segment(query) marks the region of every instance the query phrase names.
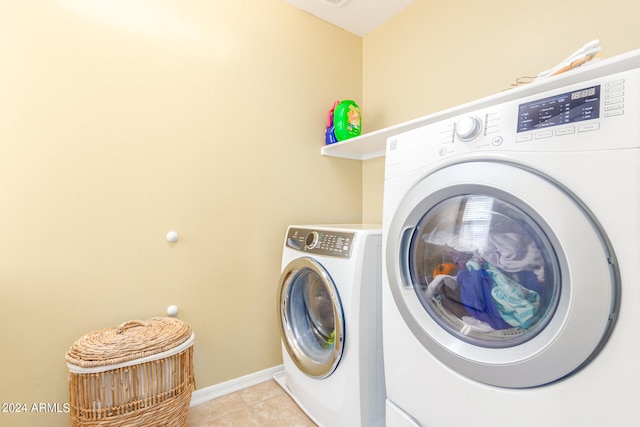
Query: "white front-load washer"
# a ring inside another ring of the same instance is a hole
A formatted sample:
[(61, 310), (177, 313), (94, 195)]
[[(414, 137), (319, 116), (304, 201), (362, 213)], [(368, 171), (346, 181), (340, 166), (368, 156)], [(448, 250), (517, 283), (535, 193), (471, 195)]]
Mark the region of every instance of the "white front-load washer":
[(635, 389), (640, 378), (640, 176), (640, 50), (425, 117), (425, 126), (387, 140), (383, 212), (383, 329), (387, 400), (386, 425), (440, 427), (465, 426), (504, 427), (640, 425)]
[(292, 397), (314, 422), (321, 426), (384, 426), (385, 393), (381, 333), (381, 284), (382, 242), (380, 225), (311, 225), (307, 226), (291, 226), (287, 229), (282, 258), (282, 272), (278, 287), (277, 305), (282, 344), (284, 371), (275, 375), (275, 379)]

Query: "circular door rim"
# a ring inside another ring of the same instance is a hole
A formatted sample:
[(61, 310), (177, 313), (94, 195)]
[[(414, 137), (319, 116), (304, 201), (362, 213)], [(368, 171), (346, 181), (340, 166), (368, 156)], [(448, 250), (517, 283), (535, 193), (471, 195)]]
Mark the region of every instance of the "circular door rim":
[[(283, 270), (279, 281), (277, 298), (278, 310), (278, 320), (281, 338), (284, 347), (297, 368), (308, 376), (315, 378), (326, 378), (334, 372), (341, 360), (344, 347), (344, 314), (338, 291), (331, 277), (324, 267), (314, 259), (306, 256), (291, 260)], [(308, 270), (320, 277), (324, 285), (329, 291), (334, 317), (334, 344), (331, 355), (325, 363), (318, 363), (308, 357), (295, 338), (288, 316), (288, 310), (290, 289), (299, 273), (304, 270)]]
[[(407, 326), (426, 350), (451, 369), (467, 377), (486, 384), (510, 388), (526, 388), (549, 384), (576, 372), (588, 363), (603, 346), (612, 329), (619, 301), (619, 275), (613, 252), (604, 232), (593, 216), (579, 199), (558, 183), (543, 174), (515, 163), (493, 160), (480, 160), (451, 164), (435, 171), (421, 180), (407, 192), (398, 205), (391, 219), (387, 235), (385, 259), (389, 284), (394, 301)], [(560, 269), (561, 291), (556, 312), (545, 328), (530, 340), (509, 348), (483, 348), (457, 339), (431, 318), (418, 299), (408, 273), (408, 245), (414, 229), (430, 207), (447, 198), (465, 194), (483, 194), (503, 199), (515, 205), (532, 217), (546, 233), (556, 251)]]

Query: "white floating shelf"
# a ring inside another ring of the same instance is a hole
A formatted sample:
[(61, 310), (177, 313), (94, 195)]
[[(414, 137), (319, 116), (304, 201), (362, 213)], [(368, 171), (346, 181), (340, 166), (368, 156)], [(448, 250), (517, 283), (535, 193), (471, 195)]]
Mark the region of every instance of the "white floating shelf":
[(582, 82), (609, 74), (613, 74), (640, 67), (640, 49), (638, 49), (615, 57), (587, 64), (562, 74), (543, 79), (458, 106), (366, 134), (347, 140), (322, 147), (321, 154), (327, 156), (339, 157), (358, 160), (364, 160), (386, 156), (386, 139), (399, 134), (438, 121), (462, 115), (468, 112), (485, 108), (498, 103), (520, 99), (554, 89), (560, 89), (572, 84)]
[(386, 142), (388, 138), (424, 125), (430, 121), (431, 117), (426, 116), (365, 134), (347, 140), (324, 146), (321, 150), (322, 155), (327, 156), (338, 157), (357, 160), (366, 160), (385, 156), (386, 148)]

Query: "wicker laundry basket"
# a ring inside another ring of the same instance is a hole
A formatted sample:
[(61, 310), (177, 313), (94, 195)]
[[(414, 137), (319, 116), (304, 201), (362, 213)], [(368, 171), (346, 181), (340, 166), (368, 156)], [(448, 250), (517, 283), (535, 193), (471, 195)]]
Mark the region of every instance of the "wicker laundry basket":
[(186, 426), (192, 391), (195, 386), (193, 364), (193, 347), (194, 335), (188, 325), (178, 319), (159, 317), (144, 321), (130, 321), (119, 326), (91, 332), (78, 339), (66, 354), (67, 365), (69, 369), (69, 381), (71, 426), (107, 426), (111, 427), (132, 426), (170, 426), (175, 427)]

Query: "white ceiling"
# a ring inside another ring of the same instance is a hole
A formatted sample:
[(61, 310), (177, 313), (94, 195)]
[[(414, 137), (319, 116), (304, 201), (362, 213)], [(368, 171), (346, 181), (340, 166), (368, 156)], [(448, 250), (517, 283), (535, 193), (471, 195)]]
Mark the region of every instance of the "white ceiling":
[(414, 0), (283, 0), (286, 2), (298, 8), (308, 12), (322, 19), (359, 36), (363, 36), (379, 26), (398, 13), (407, 6), (411, 4)]

